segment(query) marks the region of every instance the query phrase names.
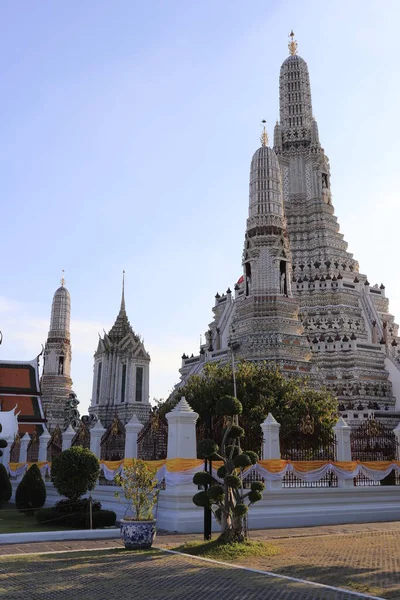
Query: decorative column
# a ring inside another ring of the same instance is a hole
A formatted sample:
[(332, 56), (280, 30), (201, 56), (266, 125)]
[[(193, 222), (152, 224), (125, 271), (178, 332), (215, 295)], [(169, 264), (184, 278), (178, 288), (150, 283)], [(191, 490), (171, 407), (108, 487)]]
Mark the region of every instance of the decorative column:
[[(341, 416), (337, 422), (333, 429), (337, 445), (337, 451), (336, 460), (339, 461), (348, 462), (352, 460), (351, 451), (351, 445), (350, 440), (351, 428)], [(354, 487), (353, 479), (344, 479), (338, 477), (338, 487), (343, 488), (350, 488)]]
[(46, 427), (43, 424), (43, 431), (39, 439), (39, 445), (38, 462), (43, 462), (47, 461), (47, 447), (49, 442), (51, 438), (51, 436)]
[(166, 418), (168, 422), (168, 436), (167, 459), (178, 458), (197, 458), (196, 429), (196, 422), (199, 416), (198, 414), (194, 412), (183, 396), (180, 401), (172, 411), (166, 414)]
[[(279, 433), (280, 429), (280, 422), (279, 424), (270, 412), (261, 426), (263, 435), (263, 460), (279, 459), (281, 458)], [(271, 490), (278, 490), (282, 488), (282, 483), (280, 479), (276, 481), (266, 481), (266, 489)]]
[(19, 462), (22, 463), (26, 463), (27, 461), (27, 452), (29, 443), (31, 439), (28, 433), (25, 433), (20, 439), (20, 445)]
[(400, 422), (393, 431), (394, 435), (395, 433), (397, 444), (397, 460), (400, 461)]
[(137, 442), (139, 432), (143, 429), (143, 424), (139, 420), (135, 413), (125, 427), (126, 436), (125, 441), (125, 458), (137, 458), (138, 454)]
[(70, 424), (67, 429), (63, 432), (62, 437), (62, 451), (63, 451), (70, 448), (71, 446), (72, 439), (73, 439), (76, 433), (75, 431)]
[(102, 437), (106, 431), (106, 430), (102, 425), (100, 420), (98, 419), (94, 426), (90, 429), (90, 449), (97, 457), (100, 461), (101, 451), (101, 441)]
[[(192, 499), (194, 495), (198, 490), (189, 477), (186, 483), (180, 483), (172, 485), (167, 482), (166, 489), (160, 491), (157, 518), (158, 527), (179, 532), (193, 532), (202, 530), (204, 517), (204, 511), (193, 504)], [(168, 422), (167, 470), (168, 468), (168, 459), (196, 459), (197, 455), (196, 440), (196, 422), (199, 415), (193, 411), (183, 396), (177, 406), (165, 416)], [(214, 521), (214, 528), (218, 527)]]

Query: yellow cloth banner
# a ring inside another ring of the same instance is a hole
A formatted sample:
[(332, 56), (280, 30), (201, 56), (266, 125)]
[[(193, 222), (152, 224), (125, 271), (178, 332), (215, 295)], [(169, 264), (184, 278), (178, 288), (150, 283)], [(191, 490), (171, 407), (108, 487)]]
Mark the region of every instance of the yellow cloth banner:
[(204, 460), (198, 459), (184, 459), (177, 458), (173, 459), (166, 460), (166, 467), (167, 471), (172, 472), (180, 472), (189, 470), (198, 467), (203, 464), (204, 464)]

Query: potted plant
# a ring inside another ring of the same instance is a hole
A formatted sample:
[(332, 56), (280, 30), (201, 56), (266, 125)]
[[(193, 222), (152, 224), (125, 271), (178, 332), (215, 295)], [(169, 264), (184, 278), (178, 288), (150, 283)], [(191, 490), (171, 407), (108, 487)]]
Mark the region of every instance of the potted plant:
[[(128, 509), (132, 514), (124, 517), (120, 522), (121, 535), (126, 549), (137, 549), (150, 548), (156, 535), (156, 522), (153, 516), (153, 510), (156, 504), (158, 495), (157, 482), (153, 474), (144, 461), (137, 459), (132, 459), (132, 465), (125, 466), (122, 474), (116, 476), (114, 480), (115, 484), (121, 487), (125, 498), (130, 505)], [(115, 492), (115, 497), (123, 502), (121, 498), (120, 492)]]

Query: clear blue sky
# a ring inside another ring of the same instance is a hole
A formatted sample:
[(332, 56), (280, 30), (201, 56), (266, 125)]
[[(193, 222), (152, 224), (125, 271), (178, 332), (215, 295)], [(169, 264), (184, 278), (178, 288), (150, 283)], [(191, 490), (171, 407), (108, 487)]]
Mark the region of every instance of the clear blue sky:
[(72, 377), (84, 413), (91, 395), (93, 354), (97, 345), (97, 332), (111, 327), (119, 308), (122, 269), (126, 269), (126, 305), (132, 327), (143, 336), (152, 358), (150, 396), (166, 397), (178, 378), (181, 353), (197, 353), (200, 334), (208, 328), (215, 293), (232, 286), (241, 272), (241, 257), (248, 202), (248, 176), (251, 157), (258, 145), (261, 119), (266, 118), (271, 136), (278, 113), (278, 71), (287, 54), (287, 34), (294, 28), (301, 56), (309, 63), (314, 112), (319, 124), (320, 139), (331, 161), (333, 201), (345, 239), (372, 284), (384, 282), (392, 311), (400, 317), (400, 282), (398, 276), (398, 223), (400, 215), (398, 187), (400, 122), (398, 116), (400, 89), (398, 58), (400, 7), (399, 1), (268, 1), (106, 1), (3, 0), (0, 7), (0, 155), (1, 215), (0, 327), (5, 335), (0, 355), (4, 359), (30, 359), (39, 353), (49, 326), (51, 300), (64, 268), (72, 300)]

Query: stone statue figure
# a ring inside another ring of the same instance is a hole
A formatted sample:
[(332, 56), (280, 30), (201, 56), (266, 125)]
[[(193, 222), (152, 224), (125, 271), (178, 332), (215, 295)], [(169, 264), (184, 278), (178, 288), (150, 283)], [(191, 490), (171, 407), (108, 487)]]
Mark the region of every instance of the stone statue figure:
[(285, 280), (286, 278), (285, 273), (282, 273), (280, 277), (280, 292), (283, 296), (285, 293)]
[(80, 415), (79, 411), (77, 407), (80, 403), (75, 393), (71, 392), (65, 406), (64, 413), (64, 431), (71, 425), (75, 429), (79, 428), (80, 422)]

